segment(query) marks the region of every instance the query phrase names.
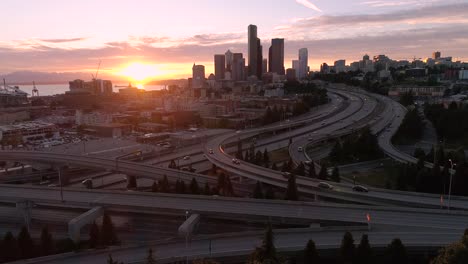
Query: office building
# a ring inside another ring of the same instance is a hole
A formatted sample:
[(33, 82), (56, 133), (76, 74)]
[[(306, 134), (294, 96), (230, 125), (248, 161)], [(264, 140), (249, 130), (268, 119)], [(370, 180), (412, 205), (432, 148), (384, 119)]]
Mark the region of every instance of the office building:
[(253, 75), (257, 76), (258, 74), (257, 69), (258, 71), (258, 44), (259, 40), (257, 36), (257, 26), (253, 25), (249, 25), (248, 28), (248, 64), (249, 70), (248, 74), (249, 76)]
[(346, 61), (344, 60), (338, 60), (334, 62), (334, 68), (336, 73), (345, 72), (346, 68)]
[(265, 57), (265, 59), (263, 59), (262, 64), (262, 75), (266, 73), (267, 73), (268, 65), (268, 61)]
[(192, 88), (201, 88), (204, 86), (205, 80), (205, 67), (202, 65), (197, 65), (194, 63), (192, 70)]
[(439, 51), (435, 51), (437, 52), (433, 52), (432, 57), (432, 59), (436, 60), (441, 58), (441, 52)]
[(225, 78), (225, 64), (226, 66), (225, 55), (223, 54), (216, 54), (218, 55), (214, 55), (214, 62), (215, 74), (215, 78), (217, 81), (222, 80)]
[(288, 68), (286, 71), (286, 77), (287, 81), (295, 81), (297, 80), (296, 75), (296, 70), (291, 68)]
[(258, 37), (257, 40), (257, 73), (256, 75), (258, 79), (261, 79), (261, 77), (263, 73), (263, 51), (261, 43), (261, 41)]
[(308, 52), (307, 48), (303, 48), (299, 50), (299, 67), (298, 72), (297, 74), (299, 79), (303, 79), (303, 78), (307, 77), (308, 73), (308, 68), (309, 70), (308, 63)]
[(245, 73), (244, 75), (245, 69), (245, 60), (242, 53), (233, 53), (232, 68), (232, 75), (231, 73), (232, 80), (237, 81), (241, 81), (245, 80)]
[(226, 68), (225, 66), (226, 70), (227, 71), (231, 72), (232, 68), (233, 54), (229, 49), (225, 54)]
[(285, 74), (284, 61), (284, 39), (275, 38), (277, 39), (272, 39), (271, 44), (271, 46), (269, 50), (269, 67), (268, 71), (273, 73), (277, 73), (279, 75), (283, 75)]

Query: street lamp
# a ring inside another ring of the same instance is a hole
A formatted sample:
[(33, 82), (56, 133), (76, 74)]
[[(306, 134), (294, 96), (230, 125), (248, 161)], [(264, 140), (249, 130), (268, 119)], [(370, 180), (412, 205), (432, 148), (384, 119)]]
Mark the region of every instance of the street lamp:
[(454, 173), (454, 169), (453, 169), (456, 164), (451, 161), (453, 160), (449, 159), (449, 161), (451, 165), (450, 175), (449, 188), (448, 205), (448, 211), (450, 212), (451, 201), (451, 197), (452, 181), (453, 175)]
[[(188, 264), (188, 231), (186, 231), (185, 240), (186, 257), (186, 264)], [(187, 221), (189, 212), (187, 211), (185, 211), (185, 221)]]

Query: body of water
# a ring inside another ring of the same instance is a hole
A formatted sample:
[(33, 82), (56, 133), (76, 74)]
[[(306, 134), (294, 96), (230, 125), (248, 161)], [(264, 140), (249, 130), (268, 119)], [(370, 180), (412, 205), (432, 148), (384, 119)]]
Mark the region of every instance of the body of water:
[[(59, 94), (63, 94), (68, 91), (69, 91), (69, 85), (67, 84), (39, 84), (35, 86), (39, 91), (39, 95), (42, 96), (47, 96)], [(163, 85), (143, 85), (143, 89), (148, 91), (155, 90), (160, 90), (165, 88), (165, 86)], [(30, 95), (32, 94), (33, 86), (34, 85), (18, 85), (22, 91), (26, 92)], [(114, 86), (116, 85), (120, 86), (124, 86), (128, 85), (128, 83), (126, 84), (113, 84), (113, 91), (118, 93), (120, 88)], [(13, 87), (14, 85), (9, 84)]]

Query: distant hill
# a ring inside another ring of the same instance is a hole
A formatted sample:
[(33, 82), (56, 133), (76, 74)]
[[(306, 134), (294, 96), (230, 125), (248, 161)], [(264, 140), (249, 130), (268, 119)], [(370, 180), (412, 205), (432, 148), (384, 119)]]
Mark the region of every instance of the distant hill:
[(182, 87), (187, 86), (188, 82), (187, 84), (188, 80), (186, 79), (171, 79), (167, 80), (162, 80), (152, 81), (146, 84), (153, 85), (177, 85)]

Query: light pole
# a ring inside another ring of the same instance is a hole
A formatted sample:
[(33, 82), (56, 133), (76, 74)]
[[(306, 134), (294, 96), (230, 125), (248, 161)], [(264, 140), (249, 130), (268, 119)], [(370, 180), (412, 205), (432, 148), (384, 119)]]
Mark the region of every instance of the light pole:
[[(188, 231), (186, 231), (185, 240), (186, 257), (186, 264), (188, 264)], [(187, 211), (185, 211), (185, 219), (187, 222), (189, 212)]]
[(451, 161), (453, 160), (449, 159), (450, 165), (451, 163), (450, 175), (449, 188), (448, 205), (448, 212), (450, 212), (451, 200), (451, 194), (452, 184), (452, 180), (454, 172), (454, 171), (453, 167), (457, 165)]
[(61, 169), (59, 166), (58, 171), (59, 180), (60, 188), (60, 192), (61, 200), (62, 204), (64, 202), (63, 195), (63, 184), (61, 174)]

